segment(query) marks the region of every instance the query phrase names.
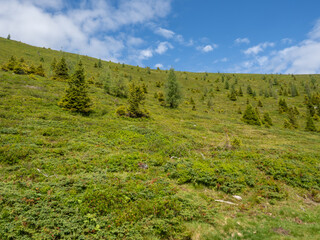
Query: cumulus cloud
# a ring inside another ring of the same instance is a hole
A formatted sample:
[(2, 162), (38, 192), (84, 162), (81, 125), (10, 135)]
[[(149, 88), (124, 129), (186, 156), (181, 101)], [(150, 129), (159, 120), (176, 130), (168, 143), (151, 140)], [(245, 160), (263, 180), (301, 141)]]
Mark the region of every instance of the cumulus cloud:
[(175, 34), (173, 31), (159, 27), (159, 29), (158, 27), (155, 31), (155, 33), (168, 39), (172, 38), (176, 35)]
[(156, 53), (160, 54), (160, 55), (165, 53), (168, 49), (172, 49), (174, 47), (168, 42), (160, 42), (158, 46), (155, 50)]
[(156, 68), (160, 68), (160, 69), (164, 67), (163, 64), (159, 63), (157, 65), (156, 63), (154, 67)]
[(293, 40), (289, 38), (283, 38), (282, 40), (281, 38), (281, 43), (284, 44), (292, 44), (293, 42)]
[(247, 38), (237, 38), (234, 42), (237, 44), (243, 44), (241, 43), (245, 44), (249, 44), (250, 42), (251, 41)]
[(318, 19), (315, 25), (311, 31), (310, 31), (308, 35), (310, 39), (317, 40), (319, 40), (320, 38), (320, 19)]
[(309, 38), (304, 40), (297, 44), (293, 46), (278, 50), (279, 51), (274, 51), (264, 56), (253, 55), (252, 59), (250, 59), (238, 65), (234, 70), (238, 72), (278, 73), (293, 74), (320, 74), (320, 19), (315, 25), (308, 35)]
[(12, 39), (19, 40), (32, 45), (48, 47), (88, 55), (99, 58), (111, 60), (116, 60), (121, 57), (126, 44), (132, 46), (137, 46), (143, 43), (142, 39), (132, 37), (127, 40), (114, 34), (117, 31), (122, 27), (130, 25), (140, 24), (166, 16), (170, 12), (171, 4), (171, 0), (119, 0), (115, 5), (113, 1), (99, 0), (89, 0), (76, 2), (76, 6), (70, 7), (70, 3), (60, 0), (0, 0), (1, 5), (0, 12), (0, 35), (4, 36), (11, 35)]
[(131, 36), (127, 37), (128, 36), (125, 36), (127, 40), (127, 45), (129, 46), (133, 46), (133, 47), (142, 45), (144, 42), (144, 40), (143, 39)]
[(210, 44), (212, 45), (198, 46), (196, 49), (205, 53), (213, 51), (214, 49), (218, 47), (218, 45), (216, 44)]
[(262, 52), (268, 47), (274, 47), (275, 44), (271, 42), (263, 42), (265, 43), (261, 43), (255, 46), (251, 47), (244, 51), (244, 54), (249, 55), (253, 54), (254, 55), (258, 54), (258, 53)]
[(148, 59), (152, 57), (153, 56), (153, 52), (152, 49), (145, 49), (140, 51), (139, 59), (142, 60)]
[(224, 57), (224, 58), (216, 60), (213, 62), (215, 64), (220, 62), (224, 63), (228, 61), (228, 58)]

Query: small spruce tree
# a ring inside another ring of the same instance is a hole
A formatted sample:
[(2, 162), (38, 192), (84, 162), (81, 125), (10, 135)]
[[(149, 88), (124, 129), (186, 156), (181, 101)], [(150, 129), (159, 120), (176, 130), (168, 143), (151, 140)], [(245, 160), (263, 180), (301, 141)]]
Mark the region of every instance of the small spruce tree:
[(248, 85), (247, 88), (247, 94), (252, 95), (253, 95), (253, 91), (250, 85)]
[(63, 56), (61, 59), (56, 65), (54, 69), (54, 74), (53, 79), (60, 80), (67, 80), (69, 78), (68, 69), (65, 58)]
[(285, 99), (280, 99), (279, 102), (278, 107), (279, 105), (279, 112), (281, 113), (288, 112), (288, 107), (286, 102)]
[(269, 114), (270, 113), (265, 112), (263, 116), (263, 123), (268, 126), (272, 126), (273, 124), (272, 120)]
[[(102, 68), (102, 63), (101, 59), (99, 59), (98, 64), (98, 68)], [(123, 63), (123, 65), (124, 65), (124, 64)]]
[(143, 101), (145, 100), (145, 94), (144, 90), (142, 86), (137, 85), (133, 82), (134, 83), (131, 83), (129, 87), (128, 102), (129, 106), (128, 107), (128, 113), (129, 117), (135, 118), (142, 117), (148, 117), (149, 115), (147, 111), (143, 110), (141, 110), (140, 105), (143, 105)]
[(170, 105), (168, 106), (171, 108), (177, 108), (179, 104), (181, 97), (181, 92), (180, 87), (177, 81), (175, 73), (173, 68), (171, 68), (169, 72), (169, 73), (166, 86), (166, 103)]
[(55, 71), (56, 65), (57, 67), (57, 62), (56, 58), (54, 58), (50, 66), (50, 69), (53, 71)]
[(232, 90), (230, 95), (229, 98), (231, 101), (236, 101), (237, 99), (237, 95), (235, 90)]
[(309, 114), (306, 121), (306, 125), (305, 130), (307, 131), (316, 132), (317, 130), (313, 121), (312, 117), (309, 115), (311, 114)]
[(240, 87), (238, 92), (238, 96), (243, 96), (243, 92), (241, 86)]
[(15, 57), (13, 56), (11, 56), (11, 57), (8, 62), (8, 63), (2, 66), (2, 69), (6, 71), (13, 71), (18, 63)]
[(68, 83), (69, 87), (66, 91), (66, 92), (65, 96), (61, 99), (58, 105), (64, 109), (67, 110), (74, 112), (78, 112), (84, 114), (89, 114), (92, 109), (91, 110), (92, 105), (91, 101), (88, 95), (88, 87), (86, 83), (85, 78), (84, 69), (82, 65), (82, 64), (81, 60), (77, 65), (75, 73), (72, 76)]
[(288, 119), (285, 119), (284, 126), (286, 128), (291, 128), (289, 129), (296, 128), (294, 129), (298, 128), (298, 123), (295, 115), (294, 110), (293, 108), (289, 108), (288, 111)]
[(251, 125), (256, 125), (260, 126), (261, 124), (261, 122), (259, 116), (257, 115), (257, 111), (253, 108), (251, 104), (248, 104), (246, 109), (243, 115), (242, 120), (247, 123)]
[(45, 72), (42, 64), (40, 64), (35, 70), (35, 74), (39, 76), (45, 77)]

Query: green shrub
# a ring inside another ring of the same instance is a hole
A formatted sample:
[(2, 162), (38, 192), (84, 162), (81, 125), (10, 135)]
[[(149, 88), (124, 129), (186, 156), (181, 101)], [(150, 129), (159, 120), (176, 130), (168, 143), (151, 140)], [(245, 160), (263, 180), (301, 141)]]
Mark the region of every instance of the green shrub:
[(119, 106), (116, 110), (116, 114), (119, 116), (126, 116), (127, 114), (127, 108), (124, 106), (123, 105)]
[(31, 152), (31, 149), (27, 148), (29, 147), (19, 145), (17, 144), (13, 144), (11, 145), (7, 145), (0, 147), (0, 163), (13, 164), (17, 163), (27, 158)]

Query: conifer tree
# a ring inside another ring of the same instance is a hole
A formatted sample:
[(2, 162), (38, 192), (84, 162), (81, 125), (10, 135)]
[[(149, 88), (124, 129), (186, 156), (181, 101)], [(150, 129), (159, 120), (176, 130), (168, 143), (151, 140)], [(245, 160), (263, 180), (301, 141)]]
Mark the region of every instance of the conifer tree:
[(229, 98), (231, 101), (236, 101), (237, 100), (236, 91), (234, 90), (232, 90), (230, 95)]
[(247, 88), (247, 94), (252, 95), (253, 95), (253, 91), (250, 85), (248, 85)]
[(225, 84), (224, 88), (228, 90), (229, 88), (229, 83), (227, 79), (225, 82)]
[(68, 83), (69, 87), (66, 91), (66, 95), (62, 98), (58, 104), (61, 107), (66, 110), (72, 111), (73, 112), (77, 112), (81, 113), (86, 114), (90, 113), (92, 104), (90, 99), (88, 95), (88, 87), (86, 83), (85, 78), (84, 69), (82, 65), (82, 64), (81, 60), (77, 65), (75, 73), (72, 76)]
[(102, 63), (101, 59), (99, 59), (98, 64), (98, 68), (102, 68)]
[(256, 111), (255, 110), (252, 106), (251, 104), (248, 104), (246, 109), (243, 115), (242, 120), (247, 123), (251, 125), (256, 125), (260, 126), (261, 124), (261, 122), (259, 116), (258, 116)]
[(190, 97), (189, 104), (191, 105), (195, 105), (195, 101), (194, 101), (193, 97)]
[(207, 107), (210, 109), (213, 105), (212, 97), (210, 97), (207, 103)]
[(57, 64), (57, 62), (56, 58), (54, 58), (51, 64), (50, 68), (52, 71), (56, 71), (55, 70)]
[(13, 71), (18, 63), (15, 57), (13, 56), (11, 56), (11, 57), (8, 62), (8, 63), (2, 66), (2, 69), (6, 71)]
[(240, 87), (238, 93), (239, 96), (243, 96), (243, 92), (241, 86)]
[(63, 56), (60, 61), (57, 63), (55, 68), (54, 69), (54, 74), (53, 79), (62, 80), (67, 80), (69, 78), (68, 69), (66, 62)]
[(263, 107), (263, 105), (260, 99), (258, 102), (258, 107)]
[(171, 108), (177, 108), (179, 104), (179, 102), (182, 96), (181, 97), (181, 92), (180, 87), (177, 81), (175, 73), (173, 68), (171, 68), (169, 72), (169, 73), (166, 86), (166, 103), (170, 105), (168, 106)]
[(43, 67), (41, 63), (35, 70), (35, 74), (40, 76), (45, 77), (45, 72)]
[(313, 121), (312, 116), (311, 118), (310, 113), (307, 118), (305, 130), (307, 131), (316, 132), (317, 130)]
[(148, 117), (149, 115), (146, 110), (141, 110), (140, 105), (142, 105), (144, 100), (145, 100), (145, 93), (143, 87), (135, 84), (136, 83), (131, 83), (129, 87), (128, 102), (129, 103), (128, 110), (128, 114), (129, 116), (134, 118), (141, 117)]
[(298, 128), (298, 125), (297, 120), (295, 116), (294, 110), (295, 109), (292, 108), (288, 109), (288, 119), (285, 119), (284, 126), (286, 128)]
[(285, 99), (280, 99), (278, 104), (279, 108), (279, 112), (282, 113), (287, 112), (288, 111), (288, 107), (286, 102)]
[(270, 113), (265, 112), (263, 116), (263, 122), (265, 125), (272, 126), (273, 124), (272, 120), (269, 114)]

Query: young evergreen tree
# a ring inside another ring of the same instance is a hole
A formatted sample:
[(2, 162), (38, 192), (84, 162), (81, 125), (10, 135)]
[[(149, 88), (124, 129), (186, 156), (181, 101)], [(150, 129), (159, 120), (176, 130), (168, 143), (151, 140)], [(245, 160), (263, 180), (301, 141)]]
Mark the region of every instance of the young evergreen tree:
[(258, 102), (258, 107), (263, 107), (263, 105), (260, 99)]
[(252, 95), (253, 95), (253, 91), (250, 85), (248, 85), (247, 88), (247, 94)]
[(236, 101), (237, 99), (237, 95), (235, 90), (232, 90), (230, 95), (229, 98), (231, 101)]
[(243, 96), (243, 92), (241, 86), (240, 87), (238, 93), (239, 96)]
[(253, 105), (248, 104), (246, 109), (242, 117), (242, 120), (247, 123), (251, 125), (256, 125), (261, 126), (261, 122), (259, 116), (258, 117), (256, 110), (251, 106)]
[(181, 92), (180, 87), (177, 81), (175, 73), (173, 68), (171, 68), (169, 72), (169, 73), (166, 86), (166, 103), (170, 105), (168, 106), (171, 108), (177, 108), (179, 104), (181, 97)]
[(305, 130), (307, 131), (316, 132), (317, 130), (313, 121), (312, 116), (311, 118), (310, 114), (308, 114), (308, 117), (307, 117)]
[(148, 117), (149, 115), (147, 111), (143, 110), (141, 110), (140, 105), (143, 105), (143, 101), (145, 100), (145, 94), (144, 90), (142, 86), (137, 85), (133, 82), (134, 83), (131, 83), (129, 87), (128, 102), (129, 106), (128, 107), (128, 116), (134, 118), (144, 117)]
[(101, 59), (99, 59), (98, 64), (98, 68), (102, 68), (102, 63)]
[(8, 62), (8, 63), (2, 66), (2, 70), (7, 71), (13, 71), (18, 63), (15, 57), (13, 56), (11, 56), (11, 57)]
[(292, 108), (288, 109), (288, 119), (285, 119), (284, 126), (286, 128), (291, 128), (289, 129), (296, 128), (294, 129), (298, 128), (298, 125), (297, 120), (295, 115), (294, 110), (295, 109)]
[(82, 65), (82, 64), (81, 60), (77, 65), (75, 73), (71, 76), (71, 78), (68, 83), (69, 87), (66, 91), (66, 92), (65, 96), (61, 99), (58, 105), (64, 109), (67, 110), (74, 112), (78, 112), (83, 114), (87, 114), (90, 113), (92, 105), (91, 101), (88, 95), (88, 87), (86, 83), (85, 78), (84, 69)]
[(229, 88), (229, 81), (227, 80), (226, 79), (224, 88), (228, 90)]
[(120, 98), (127, 98), (128, 94), (127, 86), (124, 81), (123, 78), (119, 78), (114, 80), (112, 85), (111, 86), (111, 95), (113, 95)]
[(39, 76), (45, 77), (45, 72), (42, 64), (40, 64), (35, 70), (35, 74)]
[(68, 69), (65, 58), (63, 56), (61, 59), (56, 65), (54, 69), (54, 72), (53, 79), (60, 80), (67, 80), (69, 78)]
[(51, 64), (50, 69), (54, 72), (57, 65), (57, 61), (56, 58), (54, 58)]
[(286, 102), (285, 99), (280, 99), (278, 104), (279, 108), (279, 112), (281, 113), (288, 112), (288, 107)]
[(263, 122), (265, 125), (272, 126), (273, 124), (272, 120), (269, 114), (270, 113), (265, 112), (263, 116)]

